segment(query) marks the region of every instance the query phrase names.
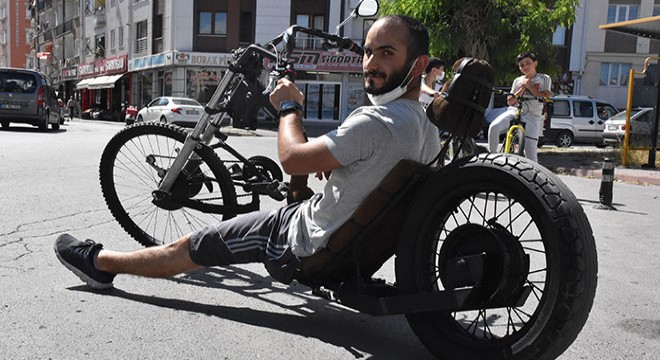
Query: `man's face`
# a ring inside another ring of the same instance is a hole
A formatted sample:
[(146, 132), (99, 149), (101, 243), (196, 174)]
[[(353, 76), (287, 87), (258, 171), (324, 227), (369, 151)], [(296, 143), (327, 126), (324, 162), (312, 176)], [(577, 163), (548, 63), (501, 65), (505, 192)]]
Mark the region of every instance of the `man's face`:
[(410, 69), (411, 63), (407, 61), (407, 50), (406, 43), (408, 31), (404, 26), (392, 22), (376, 21), (368, 33), (365, 42), (363, 64), (363, 71), (365, 83), (365, 91), (370, 94), (377, 95), (388, 92), (400, 85), (404, 80)]

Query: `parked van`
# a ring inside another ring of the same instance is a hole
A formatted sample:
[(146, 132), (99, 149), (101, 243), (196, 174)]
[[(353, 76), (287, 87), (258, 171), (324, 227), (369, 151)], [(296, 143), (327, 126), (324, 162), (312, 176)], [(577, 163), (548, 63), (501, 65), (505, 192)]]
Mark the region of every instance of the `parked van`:
[(10, 123), (26, 123), (37, 127), (43, 131), (47, 130), (49, 123), (53, 130), (57, 130), (63, 121), (58, 99), (50, 79), (44, 74), (34, 70), (13, 68), (6, 68), (0, 67), (0, 123), (4, 129), (9, 127)]
[(549, 121), (544, 124), (543, 138), (543, 142), (548, 143), (553, 143), (559, 147), (569, 147), (575, 142), (596, 144), (598, 146), (604, 145), (602, 133), (605, 127), (605, 121), (619, 112), (616, 107), (606, 101), (594, 99), (584, 96), (577, 96), (561, 95), (553, 97), (553, 112)]

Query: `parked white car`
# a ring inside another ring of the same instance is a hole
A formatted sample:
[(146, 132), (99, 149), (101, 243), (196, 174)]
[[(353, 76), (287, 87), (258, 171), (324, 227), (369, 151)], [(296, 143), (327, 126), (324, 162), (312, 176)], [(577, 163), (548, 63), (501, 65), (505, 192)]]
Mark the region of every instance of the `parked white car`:
[(204, 111), (204, 107), (200, 103), (195, 100), (187, 98), (171, 97), (159, 97), (154, 99), (150, 102), (137, 113), (137, 121), (157, 121), (175, 124), (182, 126), (194, 127), (201, 117)]
[(619, 112), (618, 109), (613, 105), (603, 100), (599, 100), (584, 96), (577, 96), (559, 95), (552, 98), (554, 101), (554, 110), (549, 124), (544, 124), (545, 129), (543, 135), (545, 142), (551, 142), (560, 147), (570, 147), (574, 142), (591, 143), (599, 146), (603, 146), (602, 135), (605, 125), (604, 124), (607, 119)]
[[(640, 107), (631, 109), (631, 114), (629, 134), (629, 144), (636, 147), (646, 147), (651, 146), (651, 133), (653, 129), (654, 122), (656, 121), (655, 110), (651, 107)], [(622, 111), (613, 116), (605, 122), (605, 128), (602, 134), (604, 142), (609, 145), (618, 146), (624, 142), (626, 115), (626, 111)]]

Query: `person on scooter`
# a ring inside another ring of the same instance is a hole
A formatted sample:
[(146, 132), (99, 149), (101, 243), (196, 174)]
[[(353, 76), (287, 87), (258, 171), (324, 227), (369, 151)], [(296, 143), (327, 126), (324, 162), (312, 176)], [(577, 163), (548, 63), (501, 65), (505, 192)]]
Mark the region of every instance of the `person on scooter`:
[(322, 136), (306, 141), (302, 122), (304, 97), (293, 82), (282, 78), (270, 97), (271, 104), (279, 110), (278, 155), (284, 171), (293, 175), (316, 174), (327, 179), (322, 193), (315, 194), (310, 198), (273, 211), (256, 211), (214, 224), (187, 235), (170, 244), (128, 252), (117, 252), (103, 249), (103, 245), (90, 240), (80, 241), (68, 234), (59, 235), (55, 243), (55, 251), (59, 260), (92, 288), (100, 289), (112, 287), (115, 274), (130, 274), (149, 277), (167, 277), (199, 268), (262, 261), (272, 277), (284, 283), (291, 282), (299, 268), (301, 258), (310, 256), (326, 246), (331, 234), (348, 220), (358, 206), (400, 160), (407, 159), (423, 163), (429, 163), (439, 152), (438, 130), (427, 119), (423, 108), (418, 102), (421, 76), (428, 63), (429, 36), (425, 27), (418, 21), (409, 17), (394, 15), (378, 19), (368, 32), (364, 46), (363, 69), (365, 91), (373, 104), (356, 109), (338, 128)]

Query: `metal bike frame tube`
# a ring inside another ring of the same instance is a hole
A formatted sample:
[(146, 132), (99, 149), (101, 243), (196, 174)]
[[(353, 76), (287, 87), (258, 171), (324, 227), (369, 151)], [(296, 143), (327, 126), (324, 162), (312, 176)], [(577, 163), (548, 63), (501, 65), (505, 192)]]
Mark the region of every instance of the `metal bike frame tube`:
[[(178, 176), (196, 147), (201, 142), (205, 144), (211, 140), (216, 129), (210, 122), (211, 115), (205, 111), (192, 132), (188, 134), (180, 151), (171, 166), (166, 173), (159, 187), (159, 191), (169, 192), (174, 182)], [(233, 72), (228, 70), (223, 77), (207, 105), (208, 108), (215, 109), (226, 89), (229, 85), (234, 76)]]
[(516, 130), (521, 131), (524, 136), (525, 132), (523, 125), (512, 125), (514, 126), (510, 126), (509, 130), (507, 131), (507, 135), (505, 141), (504, 153), (510, 153), (510, 148), (511, 142), (513, 138), (514, 130)]

